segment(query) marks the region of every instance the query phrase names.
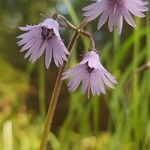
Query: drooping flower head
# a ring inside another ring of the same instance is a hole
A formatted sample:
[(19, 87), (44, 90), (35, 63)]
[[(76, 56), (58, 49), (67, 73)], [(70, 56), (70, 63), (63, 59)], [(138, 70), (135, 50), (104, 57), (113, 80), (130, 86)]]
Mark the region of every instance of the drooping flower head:
[(113, 29), (113, 27), (117, 27), (120, 33), (121, 33), (123, 24), (123, 17), (127, 23), (133, 27), (136, 27), (136, 25), (131, 15), (132, 14), (139, 17), (144, 17), (146, 16), (142, 13), (149, 10), (148, 9), (146, 6), (147, 4), (148, 6), (148, 2), (145, 2), (141, 0), (100, 0), (96, 2), (95, 2), (92, 4), (84, 8), (83, 7), (84, 12), (84, 16), (86, 16), (88, 21), (91, 21), (100, 16), (100, 19), (98, 25), (98, 29), (100, 29), (106, 22), (108, 18), (108, 25), (109, 29), (112, 33)]
[(99, 55), (94, 51), (90, 51), (85, 55), (83, 60), (76, 66), (75, 67), (68, 70), (63, 74), (63, 79), (71, 78), (68, 84), (69, 88), (70, 91), (74, 91), (77, 89), (81, 82), (82, 82), (82, 91), (83, 93), (87, 92), (91, 92), (94, 95), (98, 94), (99, 96), (101, 92), (102, 93), (105, 93), (105, 85), (110, 86), (108, 87), (113, 88), (115, 83), (117, 83), (115, 78), (102, 66), (99, 59)]
[(25, 32), (27, 32), (17, 37), (21, 39), (18, 43), (19, 46), (23, 46), (21, 50), (21, 52), (27, 51), (25, 55), (25, 58), (28, 58), (29, 56), (29, 60), (34, 63), (44, 52), (45, 50), (45, 62), (46, 68), (49, 68), (52, 58), (53, 57), (55, 64), (58, 66), (63, 64), (63, 60), (67, 61), (66, 53), (68, 56), (69, 54), (69, 53), (62, 40), (59, 33), (59, 25), (57, 21), (51, 18), (44, 20), (43, 22), (37, 25), (23, 27), (19, 27), (19, 29)]

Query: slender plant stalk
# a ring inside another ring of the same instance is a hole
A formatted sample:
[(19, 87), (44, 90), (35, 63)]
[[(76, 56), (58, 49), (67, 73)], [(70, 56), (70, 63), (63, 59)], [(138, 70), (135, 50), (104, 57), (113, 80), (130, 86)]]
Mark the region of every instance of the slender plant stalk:
[[(148, 11), (147, 14), (146, 26), (147, 30), (147, 62), (149, 62), (150, 60), (150, 11)], [(149, 7), (150, 7), (150, 6), (149, 5)]]
[[(65, 70), (68, 64), (68, 62), (65, 62), (63, 66), (63, 67), (60, 68), (57, 79), (55, 85), (51, 99), (50, 104), (48, 110), (45, 126), (41, 142), (40, 149), (41, 150), (46, 150), (48, 139), (49, 131), (50, 131), (53, 118), (57, 103), (57, 102), (60, 92), (62, 85), (62, 74)], [(79, 33), (76, 31), (73, 36), (68, 46), (68, 50), (71, 51), (75, 43), (79, 36)]]
[(113, 37), (114, 43), (114, 56), (116, 52), (120, 46), (120, 37), (118, 32), (117, 29), (114, 29), (114, 33)]
[(45, 100), (45, 74), (44, 63), (44, 59), (43, 56), (40, 60), (39, 67), (38, 65), (39, 74), (39, 78), (38, 82), (39, 80), (38, 86), (39, 84), (39, 93), (38, 91), (39, 103), (40, 113), (42, 120), (44, 119), (46, 115)]
[(139, 75), (136, 71), (138, 68), (139, 64), (137, 60), (141, 42), (140, 41), (139, 33), (140, 31), (141, 22), (138, 18), (137, 20), (138, 30), (137, 28), (134, 32), (134, 43), (133, 60), (133, 100), (132, 98), (133, 116), (132, 118), (133, 122), (133, 126), (135, 134), (135, 141), (136, 141), (135, 145), (135, 149), (138, 149), (140, 141), (139, 134), (140, 133), (136, 131), (139, 131), (138, 123), (138, 119), (139, 115), (138, 116), (139, 108), (139, 95), (140, 97), (138, 90), (139, 92)]
[[(136, 29), (134, 32), (134, 44), (133, 59), (133, 102), (135, 99), (135, 104), (137, 102), (138, 98), (138, 74), (136, 72), (137, 68), (138, 70), (137, 55), (139, 51), (140, 44), (139, 33), (139, 29)], [(140, 21), (138, 18), (137, 22), (138, 26), (140, 25)], [(134, 108), (136, 109), (136, 105)]]
[[(113, 48), (114, 46), (113, 55), (113, 60), (111, 61), (115, 61), (116, 57), (116, 53), (119, 51), (121, 40), (120, 41), (120, 36), (117, 29), (115, 27), (113, 37)], [(114, 97), (113, 101), (115, 108), (115, 109), (119, 111), (119, 104), (120, 106), (119, 102), (120, 103), (119, 99), (115, 98)], [(117, 66), (117, 69), (115, 65), (111, 67), (115, 67), (111, 70), (118, 70), (119, 69)], [(117, 112), (116, 115), (118, 115)], [(119, 117), (118, 118), (119, 120)]]
[(93, 120), (94, 126), (94, 132), (95, 134), (98, 133), (99, 129), (100, 121), (99, 108), (100, 110), (100, 98), (99, 97), (95, 97), (95, 99), (94, 97), (92, 102), (93, 106), (93, 114), (94, 122)]

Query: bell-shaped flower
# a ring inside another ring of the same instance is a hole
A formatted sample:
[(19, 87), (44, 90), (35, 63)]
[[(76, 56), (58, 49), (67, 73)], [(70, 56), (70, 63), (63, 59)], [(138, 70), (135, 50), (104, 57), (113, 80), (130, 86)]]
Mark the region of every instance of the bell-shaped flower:
[(132, 14), (138, 17), (145, 17), (144, 13), (142, 12), (148, 11), (148, 7), (147, 6), (148, 4), (149, 3), (142, 0), (99, 0), (88, 6), (83, 8), (84, 14), (84, 16), (86, 16), (88, 21), (91, 21), (100, 16), (99, 22), (98, 25), (98, 29), (100, 29), (106, 22), (108, 19), (108, 25), (109, 29), (112, 33), (113, 29), (113, 27), (117, 27), (120, 33), (121, 33), (123, 24), (123, 17), (127, 23), (133, 27), (136, 27), (136, 25), (131, 15)]
[(59, 23), (55, 20), (51, 18), (44, 20), (43, 22), (37, 25), (29, 26), (28, 25), (24, 27), (19, 27), (19, 29), (27, 33), (25, 33), (17, 37), (17, 38), (21, 39), (18, 43), (19, 46), (22, 46), (21, 52), (27, 51), (24, 57), (27, 58), (29, 57), (29, 61), (33, 62), (34, 63), (45, 51), (45, 63), (47, 70), (49, 67), (53, 56), (53, 58), (55, 63), (58, 67), (61, 65), (63, 65), (63, 60), (67, 61), (67, 55), (69, 55), (69, 53), (62, 40), (59, 33)]
[(99, 55), (94, 51), (90, 51), (85, 55), (83, 60), (76, 66), (75, 67), (68, 70), (63, 74), (63, 79), (71, 78), (68, 84), (68, 86), (70, 91), (75, 91), (79, 86), (81, 82), (82, 84), (82, 91), (83, 93), (88, 92), (88, 93), (90, 92), (94, 95), (100, 95), (100, 93), (105, 93), (105, 85), (106, 85), (111, 88), (114, 88), (114, 84), (118, 83), (117, 82), (115, 78), (102, 66), (100, 62)]

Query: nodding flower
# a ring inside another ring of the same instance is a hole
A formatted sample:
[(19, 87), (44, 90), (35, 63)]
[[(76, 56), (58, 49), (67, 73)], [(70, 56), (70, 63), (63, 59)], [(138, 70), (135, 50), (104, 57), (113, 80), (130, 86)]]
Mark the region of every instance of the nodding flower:
[(148, 7), (147, 6), (148, 4), (149, 3), (141, 0), (100, 0), (96, 2), (95, 2), (92, 4), (83, 8), (85, 18), (86, 17), (89, 22), (100, 16), (99, 22), (98, 25), (98, 29), (100, 29), (106, 22), (108, 19), (108, 25), (109, 29), (112, 33), (113, 29), (113, 27), (118, 27), (116, 28), (120, 31), (118, 32), (121, 33), (123, 24), (123, 17), (127, 23), (133, 27), (136, 27), (136, 25), (132, 17), (132, 15), (134, 15), (138, 17), (145, 17), (144, 12), (148, 11)]
[(21, 52), (27, 51), (24, 57), (27, 58), (29, 57), (29, 60), (34, 63), (44, 52), (45, 50), (45, 63), (47, 70), (49, 67), (53, 56), (53, 58), (55, 63), (58, 67), (61, 65), (63, 65), (63, 60), (67, 61), (67, 55), (69, 55), (69, 53), (62, 40), (59, 33), (59, 25), (57, 21), (51, 18), (44, 20), (43, 22), (37, 25), (29, 26), (28, 25), (24, 27), (19, 27), (19, 29), (27, 33), (25, 33), (17, 37), (17, 38), (21, 39), (18, 43), (19, 46), (23, 46), (21, 50)]
[(114, 88), (114, 84), (118, 83), (117, 82), (115, 78), (101, 65), (100, 61), (99, 56), (96, 51), (93, 51), (93, 50), (85, 54), (85, 55), (83, 59), (79, 64), (72, 68), (66, 71), (63, 75), (63, 80), (69, 78), (70, 78), (68, 85), (70, 91), (75, 91), (79, 86), (81, 82), (82, 84), (82, 91), (83, 93), (88, 92), (88, 93), (90, 92), (94, 95), (100, 95), (100, 93), (105, 93), (105, 85), (106, 85), (111, 88)]

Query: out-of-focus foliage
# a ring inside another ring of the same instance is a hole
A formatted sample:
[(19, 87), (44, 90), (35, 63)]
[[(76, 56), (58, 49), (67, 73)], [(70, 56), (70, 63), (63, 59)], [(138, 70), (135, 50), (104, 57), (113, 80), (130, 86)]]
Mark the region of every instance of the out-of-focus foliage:
[[(114, 90), (107, 90), (107, 94), (87, 100), (86, 96), (83, 96), (79, 90), (74, 93), (68, 93), (65, 83), (63, 86), (56, 111), (52, 128), (52, 132), (49, 136), (49, 149), (59, 150), (94, 150), (150, 150), (150, 144), (150, 70), (137, 71), (139, 67), (150, 61), (150, 20), (148, 11), (147, 19), (137, 20), (138, 27), (134, 30), (125, 24), (123, 32), (120, 38), (116, 33), (109, 33), (107, 26), (103, 27), (100, 31), (96, 31), (96, 23), (92, 22), (86, 29), (92, 32), (98, 49), (100, 50), (102, 62), (109, 71), (116, 76), (118, 80), (118, 84)], [(19, 53), (19, 49), (16, 44), (17, 41), (16, 36), (20, 34), (17, 27), (27, 24), (35, 24), (44, 19), (39, 15), (42, 13), (51, 16), (56, 11), (66, 16), (69, 20), (78, 25), (83, 18), (81, 9), (91, 1), (59, 0), (0, 0), (0, 149), (5, 150), (38, 150), (45, 121), (45, 110), (47, 109), (57, 73), (56, 68), (52, 65), (48, 71), (44, 71), (43, 58), (33, 65), (29, 64), (23, 57), (23, 54)], [(74, 48), (70, 65), (75, 65), (81, 59), (81, 55), (85, 52), (89, 45), (88, 40), (84, 38), (78, 40), (77, 44)], [(65, 30), (61, 30), (62, 35), (66, 44), (68, 43), (72, 33)]]
[(11, 101), (15, 101), (17, 97), (22, 97), (23, 99), (23, 95), (27, 89), (28, 85), (28, 80), (27, 75), (22, 72), (16, 68), (12, 68), (14, 67), (12, 66), (5, 60), (1, 57), (0, 58), (0, 62), (1, 78), (0, 87), (1, 91), (0, 93), (1, 101), (7, 102), (8, 101), (13, 102)]

